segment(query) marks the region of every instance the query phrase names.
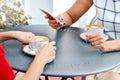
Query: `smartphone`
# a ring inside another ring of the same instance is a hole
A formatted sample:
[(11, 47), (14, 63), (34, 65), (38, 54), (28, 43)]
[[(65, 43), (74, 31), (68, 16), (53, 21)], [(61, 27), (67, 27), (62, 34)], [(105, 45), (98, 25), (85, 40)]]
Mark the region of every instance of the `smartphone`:
[(41, 9), (40, 9), (44, 14), (48, 15), (50, 19), (56, 20), (59, 24), (63, 26), (64, 24), (64, 23), (54, 17), (52, 14), (45, 10)]

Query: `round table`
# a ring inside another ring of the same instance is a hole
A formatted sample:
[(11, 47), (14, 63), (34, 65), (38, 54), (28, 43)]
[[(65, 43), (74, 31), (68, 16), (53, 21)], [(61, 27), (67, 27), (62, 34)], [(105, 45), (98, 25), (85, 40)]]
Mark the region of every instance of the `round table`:
[[(74, 76), (83, 76), (100, 73), (106, 71), (110, 70), (114, 68), (120, 64), (120, 52), (107, 52), (107, 53), (99, 51), (100, 50), (96, 49), (93, 47), (88, 43), (87, 43), (82, 39), (81, 39), (79, 35), (84, 32), (85, 32), (85, 30), (81, 28), (71, 27), (67, 27), (56, 30), (47, 25), (32, 25), (28, 26), (24, 26), (26, 27), (21, 26), (17, 26), (13, 28), (3, 30), (6, 31), (13, 30), (28, 31), (32, 32), (37, 35), (41, 35), (46, 36), (51, 40), (49, 41), (55, 40), (57, 49), (56, 52), (56, 57), (54, 61), (46, 65), (44, 71), (42, 75), (49, 76), (60, 76), (64, 77), (69, 76), (69, 77)], [(5, 49), (6, 54), (5, 54), (11, 66), (15, 69), (21, 71), (26, 72), (29, 66), (33, 60), (34, 58), (34, 56), (26, 55), (23, 51), (22, 53), (21, 43), (15, 40), (8, 40), (3, 43), (3, 45)]]

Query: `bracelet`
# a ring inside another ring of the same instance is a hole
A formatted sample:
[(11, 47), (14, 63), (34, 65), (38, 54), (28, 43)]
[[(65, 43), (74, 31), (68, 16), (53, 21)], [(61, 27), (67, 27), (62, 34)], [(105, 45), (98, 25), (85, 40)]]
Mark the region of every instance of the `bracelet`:
[(72, 16), (71, 17), (71, 13), (70, 15), (66, 10), (66, 12), (69, 16), (71, 19), (72, 23), (74, 23), (74, 20)]

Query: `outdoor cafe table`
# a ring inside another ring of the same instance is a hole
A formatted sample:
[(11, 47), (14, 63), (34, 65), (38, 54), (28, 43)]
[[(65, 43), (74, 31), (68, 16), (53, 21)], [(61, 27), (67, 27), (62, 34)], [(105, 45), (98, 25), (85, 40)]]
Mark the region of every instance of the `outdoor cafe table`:
[[(97, 49), (96, 49), (93, 47), (88, 43), (87, 43), (82, 39), (81, 39), (79, 35), (85, 31), (85, 30), (81, 28), (71, 27), (67, 27), (56, 30), (51, 28), (49, 25), (32, 25), (28, 26), (17, 26), (12, 28), (6, 29), (3, 31), (16, 30), (25, 31), (30, 32), (28, 31), (35, 33), (33, 34), (38, 35), (47, 36), (50, 40), (51, 41), (56, 41), (56, 48), (57, 46), (56, 53), (56, 57), (54, 61), (46, 65), (43, 73), (42, 74), (42, 75), (47, 76), (51, 76), (60, 77), (58, 76), (65, 77), (71, 77), (82, 76), (84, 80), (86, 75), (90, 75), (99, 73), (104, 72), (110, 70), (114, 68), (120, 64), (120, 52), (107, 52), (109, 53), (102, 52)], [(5, 55), (10, 64), (12, 68), (19, 71), (26, 72), (29, 66), (33, 60), (35, 56), (31, 56), (26, 54), (22, 51), (21, 44), (19, 41), (15, 40), (8, 40), (3, 43), (3, 45), (5, 49)]]

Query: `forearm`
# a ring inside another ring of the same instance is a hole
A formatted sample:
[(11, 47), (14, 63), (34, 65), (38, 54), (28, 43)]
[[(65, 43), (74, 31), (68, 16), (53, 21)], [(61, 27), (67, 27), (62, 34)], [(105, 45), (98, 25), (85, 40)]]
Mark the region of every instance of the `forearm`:
[(30, 66), (27, 72), (26, 73), (20, 80), (39, 80), (39, 78), (41, 74), (43, 71), (45, 64), (45, 62), (44, 61), (39, 59), (40, 58), (35, 58), (31, 65)]
[(11, 39), (15, 39), (14, 34), (16, 34), (12, 31), (7, 31), (9, 32), (0, 32), (0, 43), (7, 40)]
[(110, 46), (111, 51), (120, 51), (120, 39), (118, 40), (116, 40), (110, 41), (109, 46), (110, 44), (109, 48)]
[(72, 19), (72, 23), (76, 22), (88, 9), (92, 6), (93, 2), (92, 0), (86, 0), (88, 1), (84, 0), (77, 0), (75, 3), (67, 12), (71, 18)]

